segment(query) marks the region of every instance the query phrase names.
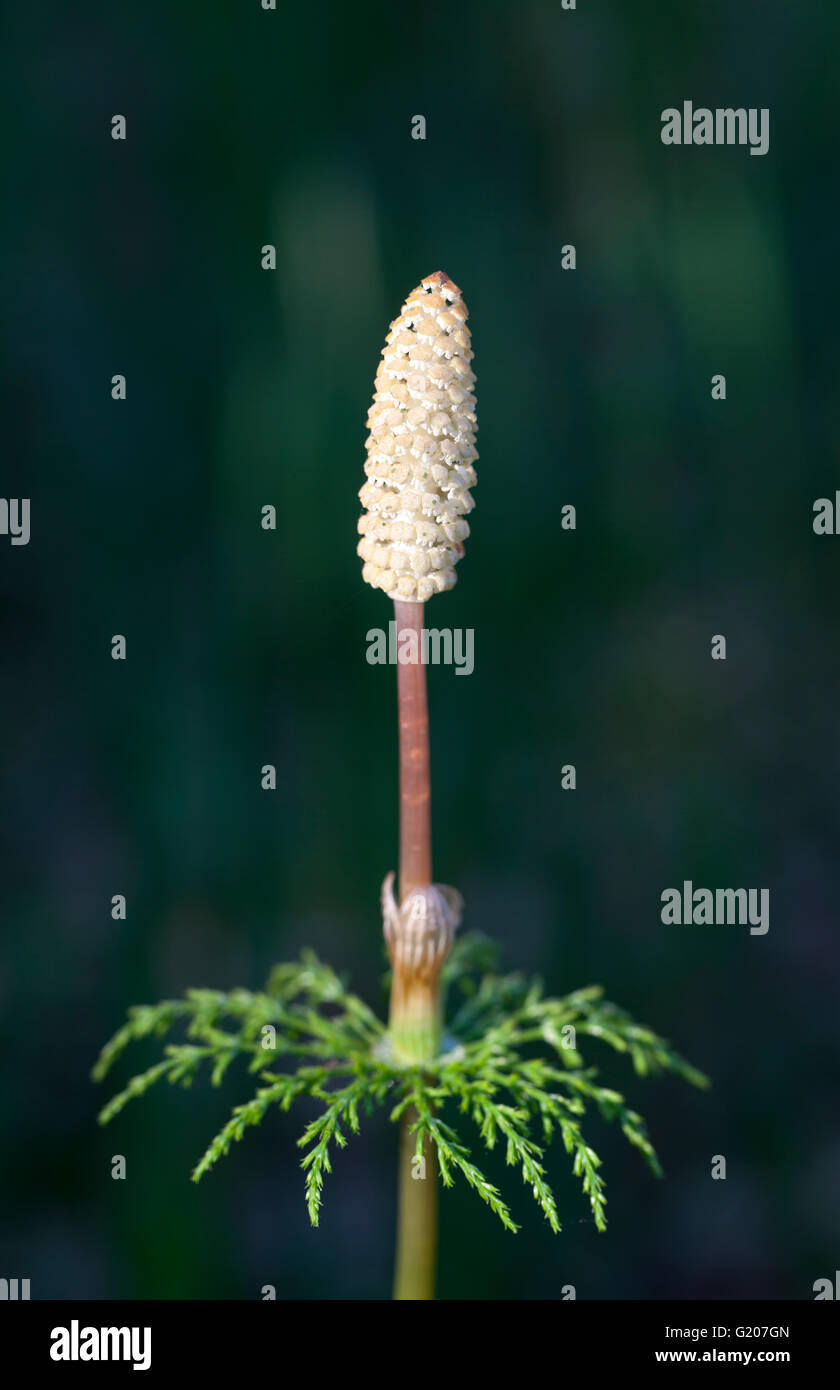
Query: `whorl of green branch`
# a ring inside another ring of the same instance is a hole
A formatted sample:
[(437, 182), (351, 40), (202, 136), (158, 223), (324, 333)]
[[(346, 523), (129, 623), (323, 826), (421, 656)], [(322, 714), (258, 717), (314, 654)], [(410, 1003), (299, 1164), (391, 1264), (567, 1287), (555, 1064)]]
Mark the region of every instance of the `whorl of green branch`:
[[(167, 1034), (178, 1022), (184, 1025), (186, 1041), (166, 1045), (163, 1059), (135, 1077), (103, 1109), (98, 1119), (105, 1124), (162, 1078), (187, 1087), (206, 1066), (215, 1087), (238, 1057), (262, 1083), (251, 1099), (237, 1106), (191, 1175), (196, 1182), (275, 1104), (285, 1111), (301, 1096), (313, 1097), (324, 1107), (299, 1138), (307, 1206), (312, 1225), (318, 1226), (324, 1176), (331, 1172), (331, 1149), (346, 1147), (348, 1133), (358, 1133), (360, 1113), (387, 1104), (394, 1122), (413, 1106), (417, 1154), (422, 1157), (425, 1138), (435, 1146), (442, 1183), (449, 1188), (460, 1174), (512, 1232), (518, 1229), (499, 1191), (471, 1160), (471, 1151), (452, 1115), (469, 1117), (487, 1149), (503, 1143), (507, 1164), (517, 1167), (554, 1232), (561, 1230), (555, 1199), (546, 1174), (545, 1149), (557, 1133), (590, 1204), (596, 1227), (606, 1229), (604, 1184), (599, 1159), (582, 1134), (582, 1121), (589, 1108), (614, 1121), (658, 1177), (662, 1171), (642, 1119), (617, 1090), (599, 1084), (597, 1068), (585, 1065), (578, 1040), (591, 1038), (629, 1056), (639, 1076), (670, 1072), (701, 1088), (709, 1083), (663, 1040), (604, 999), (596, 986), (556, 999), (544, 998), (540, 982), (491, 974), (495, 953), (487, 939), (469, 935), (457, 943), (445, 966), (443, 983), (462, 997), (449, 1021), (441, 1055), (421, 1068), (392, 1061), (385, 1024), (310, 952), (298, 962), (275, 967), (263, 992), (190, 990), (182, 1000), (131, 1008), (127, 1022), (103, 1049), (92, 1076), (100, 1081), (130, 1043)], [(282, 1057), (290, 1060), (289, 1070), (278, 1073), (273, 1064)]]

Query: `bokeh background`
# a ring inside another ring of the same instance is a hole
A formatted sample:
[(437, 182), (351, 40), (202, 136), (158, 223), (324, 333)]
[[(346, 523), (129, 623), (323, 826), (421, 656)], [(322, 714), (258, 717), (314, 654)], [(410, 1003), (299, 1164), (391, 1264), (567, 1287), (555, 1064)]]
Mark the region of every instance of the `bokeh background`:
[[(382, 1008), (378, 888), (397, 853), (394, 671), (365, 664), (365, 631), (389, 620), (388, 601), (361, 583), (355, 544), (366, 410), (386, 326), (422, 275), (444, 268), (466, 291), (476, 354), (481, 454), (472, 533), (455, 592), (430, 606), (434, 623), (475, 628), (476, 672), (431, 671), (436, 875), (464, 891), (468, 924), (499, 938), (505, 966), (539, 972), (555, 993), (596, 981), (714, 1077), (709, 1094), (613, 1069), (648, 1120), (668, 1176), (657, 1184), (619, 1137), (595, 1123), (611, 1197), (609, 1233), (596, 1234), (561, 1150), (550, 1163), (566, 1230), (552, 1238), (517, 1176), (490, 1162), (525, 1229), (514, 1239), (462, 1185), (442, 1199), (441, 1298), (553, 1299), (571, 1282), (580, 1298), (805, 1297), (840, 1265), (837, 995), (838, 539), (812, 534), (812, 502), (839, 486), (836, 13), (822, 3), (581, 0), (573, 13), (554, 0), (393, 6), (187, 3), (60, 6), (53, 0), (5, 16), (3, 343), (4, 494), (31, 497), (31, 544), (0, 548), (3, 618), (0, 1274), (31, 1278), (33, 1297), (257, 1298), (269, 1282), (281, 1298), (387, 1297), (395, 1208), (395, 1133), (380, 1117), (337, 1159), (319, 1232), (308, 1229), (295, 1142), (303, 1117), (273, 1115), (197, 1188), (190, 1167), (250, 1082), (156, 1092), (101, 1131), (89, 1067), (128, 1006), (198, 986), (260, 986), (271, 964), (310, 944)], [(771, 931), (661, 925), (659, 894), (687, 877), (697, 885), (769, 887)], [(771, 149), (663, 147), (660, 111), (682, 102), (771, 108)], [(259, 788), (265, 762), (279, 767), (276, 793)], [(110, 140), (112, 114), (127, 116), (128, 141)], [(110, 660), (112, 634), (127, 636), (128, 661)], [(128, 920), (111, 920), (112, 894), (128, 895)], [(263, 244), (277, 245), (277, 272), (259, 269)], [(110, 400), (112, 374), (127, 375), (127, 401)], [(563, 504), (577, 506), (578, 530), (560, 531)], [(277, 506), (277, 532), (259, 529), (264, 504)], [(575, 763), (577, 791), (561, 791), (560, 768)], [(711, 400), (711, 375), (723, 372), (729, 398)], [(726, 663), (709, 657), (715, 633), (728, 640)], [(426, 142), (410, 139), (413, 114), (427, 118)], [(714, 1154), (726, 1155), (727, 1181), (710, 1179)], [(127, 1181), (109, 1177), (115, 1153), (126, 1155)], [(560, 269), (565, 243), (577, 246), (577, 270)], [(140, 1048), (117, 1079), (152, 1059)]]

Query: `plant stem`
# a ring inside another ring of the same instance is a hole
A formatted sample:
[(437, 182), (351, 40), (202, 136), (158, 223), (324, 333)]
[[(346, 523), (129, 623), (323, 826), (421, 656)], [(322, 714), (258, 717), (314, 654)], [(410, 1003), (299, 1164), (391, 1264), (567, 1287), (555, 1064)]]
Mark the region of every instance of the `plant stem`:
[[(397, 664), (400, 792), (399, 902), (414, 890), (432, 883), (429, 729), (425, 665), (422, 660), (423, 603), (394, 601), (397, 634), (408, 629), (415, 633), (417, 662)], [(436, 1155), (428, 1141), (424, 1149), (422, 1176), (416, 1174), (416, 1141), (409, 1128), (417, 1117), (411, 1109), (401, 1119), (399, 1149), (398, 1218), (394, 1300), (430, 1300), (434, 1298), (438, 1213)], [(440, 1003), (437, 983), (401, 978), (395, 970), (390, 1019), (395, 1036), (412, 1040), (415, 1061), (421, 1062), (435, 1056), (440, 1030)]]
[(429, 729), (425, 666), (421, 661), (424, 608), (423, 603), (395, 601), (395, 615), (398, 638), (401, 631), (411, 630), (416, 633), (418, 659), (416, 663), (397, 664), (399, 740), (400, 798), (399, 901), (415, 888), (424, 887), (432, 882), (431, 857), (431, 811)]
[(436, 1156), (432, 1145), (427, 1140), (424, 1149), (425, 1176), (416, 1178), (412, 1174), (415, 1164), (416, 1138), (408, 1131), (414, 1116), (413, 1110), (405, 1114), (400, 1123), (397, 1243), (393, 1298), (398, 1301), (428, 1301), (434, 1299), (437, 1246), (438, 1204), (438, 1188), (436, 1170)]

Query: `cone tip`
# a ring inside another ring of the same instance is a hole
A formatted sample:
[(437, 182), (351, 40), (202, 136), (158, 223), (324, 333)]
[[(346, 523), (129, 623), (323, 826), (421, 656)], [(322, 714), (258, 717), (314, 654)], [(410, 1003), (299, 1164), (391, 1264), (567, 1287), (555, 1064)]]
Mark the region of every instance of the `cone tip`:
[(449, 276), (446, 272), (440, 271), (436, 271), (423, 279), (419, 288), (426, 289), (432, 289), (447, 290), (452, 293), (457, 295), (461, 295), (461, 290)]

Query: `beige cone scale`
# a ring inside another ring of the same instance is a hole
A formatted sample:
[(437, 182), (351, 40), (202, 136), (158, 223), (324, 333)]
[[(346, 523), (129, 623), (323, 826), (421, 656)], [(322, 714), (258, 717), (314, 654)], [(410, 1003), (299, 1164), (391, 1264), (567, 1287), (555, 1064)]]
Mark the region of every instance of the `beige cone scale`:
[(466, 518), (474, 505), (469, 489), (476, 484), (476, 422), (471, 340), (461, 290), (441, 271), (426, 277), (408, 297), (398, 318), (392, 323), (376, 376), (374, 400), (368, 415), (366, 481), (358, 494), (365, 510), (358, 523), (364, 580), (396, 600), (422, 602), (456, 584), (455, 568), (470, 530)]

